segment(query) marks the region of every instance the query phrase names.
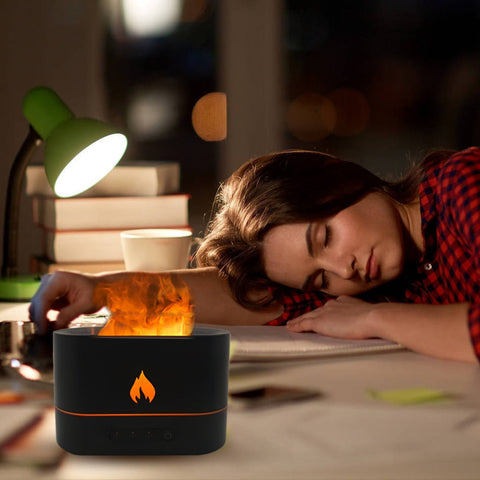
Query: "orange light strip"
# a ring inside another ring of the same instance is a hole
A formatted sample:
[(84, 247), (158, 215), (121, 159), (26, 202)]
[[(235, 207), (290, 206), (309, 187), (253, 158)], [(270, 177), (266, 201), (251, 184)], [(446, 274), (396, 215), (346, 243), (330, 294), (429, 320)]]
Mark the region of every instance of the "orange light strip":
[(159, 417), (176, 416), (203, 416), (216, 414), (224, 411), (228, 408), (226, 406), (222, 408), (214, 411), (194, 413), (133, 413), (129, 414), (125, 413), (82, 413), (70, 412), (57, 407), (54, 408), (62, 413), (75, 416), (86, 417), (148, 417), (155, 416)]

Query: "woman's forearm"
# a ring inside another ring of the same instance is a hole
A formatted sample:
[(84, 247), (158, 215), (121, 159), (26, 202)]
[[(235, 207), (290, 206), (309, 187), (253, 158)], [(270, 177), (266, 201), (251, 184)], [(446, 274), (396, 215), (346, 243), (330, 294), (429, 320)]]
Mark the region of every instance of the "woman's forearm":
[(473, 362), (477, 362), (472, 345), (468, 328), (468, 304), (435, 305), (396, 303), (383, 303), (373, 304), (351, 297), (340, 296), (336, 299), (329, 301), (323, 306), (288, 322), (287, 326), (291, 332), (313, 331), (321, 334), (338, 338), (356, 339), (381, 338), (393, 341), (420, 353), (441, 358)]
[(202, 323), (249, 325), (261, 325), (279, 316), (283, 310), (281, 306), (272, 306), (272, 308), (260, 311), (255, 311), (244, 308), (235, 301), (226, 280), (220, 277), (216, 268), (208, 267), (178, 271), (172, 274), (178, 281), (185, 282), (190, 290), (193, 300), (196, 321)]
[[(84, 275), (72, 272), (60, 271), (44, 277), (39, 289), (33, 298), (30, 307), (30, 317), (38, 326), (40, 332), (45, 332), (49, 327), (64, 328), (79, 315), (92, 313), (109, 304), (112, 300), (108, 295), (121, 287), (125, 295), (130, 296), (131, 303), (144, 301), (146, 309), (155, 304), (158, 295), (162, 295), (161, 277), (177, 286), (187, 286), (191, 294), (196, 322), (201, 323), (252, 325), (265, 323), (281, 314), (281, 307), (277, 306), (265, 311), (253, 311), (243, 308), (235, 301), (225, 280), (220, 277), (217, 270), (213, 268), (201, 268), (160, 273), (121, 272), (93, 275)], [(134, 289), (129, 288), (130, 284), (139, 283), (143, 292), (151, 290), (152, 297), (141, 295), (136, 298)], [(54, 323), (49, 322), (48, 315), (51, 310), (59, 312)]]
[(462, 303), (443, 305), (408, 304), (394, 303), (383, 303), (375, 305), (371, 312), (370, 321), (377, 336), (399, 343), (412, 350), (432, 356), (448, 359), (473, 362), (477, 361), (471, 342), (468, 327), (468, 303)]

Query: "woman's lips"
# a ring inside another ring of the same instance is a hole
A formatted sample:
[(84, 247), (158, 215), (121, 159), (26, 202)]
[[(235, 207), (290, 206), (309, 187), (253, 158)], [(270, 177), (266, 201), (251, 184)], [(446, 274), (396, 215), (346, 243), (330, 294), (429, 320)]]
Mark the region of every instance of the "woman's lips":
[(379, 268), (374, 254), (373, 251), (372, 251), (366, 265), (366, 273), (365, 277), (367, 282), (374, 280), (378, 277), (379, 273)]

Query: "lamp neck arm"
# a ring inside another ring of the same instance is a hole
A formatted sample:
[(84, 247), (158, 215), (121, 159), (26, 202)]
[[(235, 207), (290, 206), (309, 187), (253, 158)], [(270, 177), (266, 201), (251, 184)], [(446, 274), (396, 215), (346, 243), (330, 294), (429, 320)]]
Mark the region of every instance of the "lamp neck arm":
[(3, 250), (2, 277), (11, 277), (17, 275), (18, 271), (18, 237), (20, 214), (20, 204), (22, 196), (22, 189), (26, 168), (29, 163), (34, 152), (41, 142), (41, 139), (37, 132), (30, 126), (28, 134), (21, 147), (15, 159), (10, 171), (7, 188), (3, 238)]

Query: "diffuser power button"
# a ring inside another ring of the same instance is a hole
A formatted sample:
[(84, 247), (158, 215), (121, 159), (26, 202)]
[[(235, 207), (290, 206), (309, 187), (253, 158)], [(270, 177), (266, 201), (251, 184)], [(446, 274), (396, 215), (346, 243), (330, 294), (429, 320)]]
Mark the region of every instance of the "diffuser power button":
[(147, 428), (122, 428), (120, 429), (114, 429), (109, 432), (109, 437), (111, 440), (123, 442), (147, 442), (151, 441), (158, 442), (171, 442), (176, 439), (173, 430), (155, 428), (151, 429)]

